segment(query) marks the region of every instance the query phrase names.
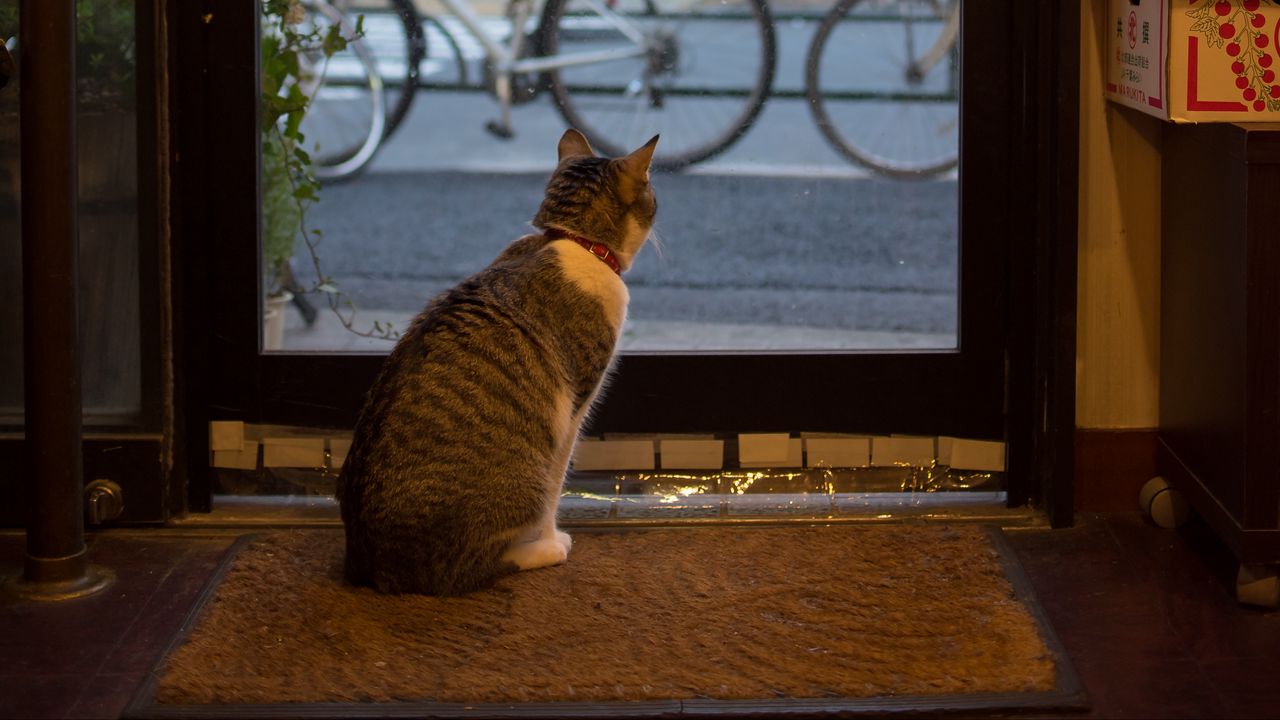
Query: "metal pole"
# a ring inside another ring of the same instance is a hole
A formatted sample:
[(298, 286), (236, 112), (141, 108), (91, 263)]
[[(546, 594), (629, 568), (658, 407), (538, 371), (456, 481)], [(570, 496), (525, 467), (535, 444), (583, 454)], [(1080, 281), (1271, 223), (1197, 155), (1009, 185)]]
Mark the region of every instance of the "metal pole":
[(85, 542), (83, 504), (81, 375), (78, 330), (77, 160), (75, 58), (75, 0), (21, 0), (19, 41), (21, 165), (21, 214), (23, 266), (25, 413), (27, 512), (27, 540), (23, 579), (9, 590), (27, 597), (57, 599), (82, 596), (105, 587), (111, 575), (89, 565)]

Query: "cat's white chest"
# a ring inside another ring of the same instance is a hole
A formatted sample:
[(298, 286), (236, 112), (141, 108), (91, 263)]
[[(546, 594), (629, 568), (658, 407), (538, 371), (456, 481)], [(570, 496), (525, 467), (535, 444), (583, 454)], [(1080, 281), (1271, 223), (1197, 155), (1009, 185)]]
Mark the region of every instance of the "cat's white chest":
[(584, 248), (569, 240), (556, 240), (550, 246), (557, 254), (560, 265), (566, 277), (583, 292), (599, 299), (603, 308), (605, 316), (614, 331), (615, 339), (620, 333), (625, 319), (629, 295), (625, 284), (617, 273)]

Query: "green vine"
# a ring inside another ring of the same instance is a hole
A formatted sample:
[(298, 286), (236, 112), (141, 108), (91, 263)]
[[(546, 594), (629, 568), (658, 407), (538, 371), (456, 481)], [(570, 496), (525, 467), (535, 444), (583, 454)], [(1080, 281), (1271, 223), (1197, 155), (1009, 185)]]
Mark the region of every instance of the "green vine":
[[(390, 324), (374, 321), (372, 329), (364, 330), (355, 327), (356, 306), (323, 270), (317, 248), (323, 237), (322, 230), (307, 228), (306, 215), (309, 205), (320, 200), (321, 186), (313, 171), (313, 160), (305, 149), (306, 136), (300, 128), (311, 103), (303, 84), (318, 88), (321, 79), (307, 76), (318, 69), (306, 61), (308, 57), (328, 59), (347, 48), (348, 44), (363, 35), (363, 16), (357, 17), (352, 36), (343, 36), (342, 26), (307, 23), (307, 10), (299, 0), (264, 0), (261, 51), (261, 120), (263, 155), (263, 250), (270, 294), (299, 293), (321, 293), (345, 329), (359, 336), (392, 340), (400, 335)], [(298, 237), (302, 237), (315, 279), (306, 287), (297, 282), (289, 263)], [(323, 72), (326, 62), (319, 62), (318, 72)]]

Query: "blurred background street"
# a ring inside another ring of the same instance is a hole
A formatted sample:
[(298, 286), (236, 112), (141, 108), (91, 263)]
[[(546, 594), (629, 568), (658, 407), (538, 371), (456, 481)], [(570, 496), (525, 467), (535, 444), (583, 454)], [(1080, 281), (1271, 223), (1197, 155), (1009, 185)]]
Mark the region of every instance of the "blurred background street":
[[(820, 135), (802, 96), (804, 57), (817, 22), (795, 18), (776, 25), (778, 56), (774, 92), (754, 126), (725, 153), (677, 174), (654, 174), (653, 181), (660, 202), (655, 247), (646, 248), (627, 277), (632, 299), (624, 350), (777, 350), (920, 347), (945, 348), (955, 345), (957, 302), (957, 185), (954, 172), (926, 181), (891, 180), (874, 175), (837, 154)], [(508, 243), (526, 231), (556, 157), (555, 145), (566, 126), (547, 93), (512, 110), (516, 137), (504, 141), (485, 131), (485, 122), (497, 116), (497, 105), (486, 92), (421, 90), (405, 120), (360, 177), (327, 185), (307, 217), (309, 226), (323, 231), (319, 252), (325, 271), (358, 308), (356, 326), (368, 328), (374, 320), (402, 328), (432, 295), (483, 267)], [(387, 349), (388, 341), (362, 339), (340, 328), (325, 311), (311, 328), (290, 310), (284, 347), (294, 349)], [(869, 62), (867, 48), (839, 48), (850, 68)], [(478, 63), (479, 46), (462, 43), (463, 55)], [(305, 284), (308, 268), (302, 253), (294, 265)], [(366, 39), (376, 49), (382, 31), (375, 24)]]

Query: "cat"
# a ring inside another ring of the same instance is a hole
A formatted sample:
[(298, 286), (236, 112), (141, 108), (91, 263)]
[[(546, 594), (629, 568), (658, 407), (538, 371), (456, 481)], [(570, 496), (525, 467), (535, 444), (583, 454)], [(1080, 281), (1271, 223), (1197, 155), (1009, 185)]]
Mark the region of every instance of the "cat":
[(411, 324), (385, 362), (361, 410), (336, 490), (346, 535), (345, 579), (381, 592), (451, 596), (485, 589), (505, 574), (564, 563), (573, 545), (570, 536), (557, 528), (556, 516), (562, 484), (578, 434), (612, 367), (629, 297), (622, 277), (649, 236), (658, 209), (648, 172), (658, 136), (622, 159), (597, 158), (584, 134), (569, 128), (558, 143), (558, 162), (532, 224), (537, 231), (510, 244), (489, 266), (433, 299)]

